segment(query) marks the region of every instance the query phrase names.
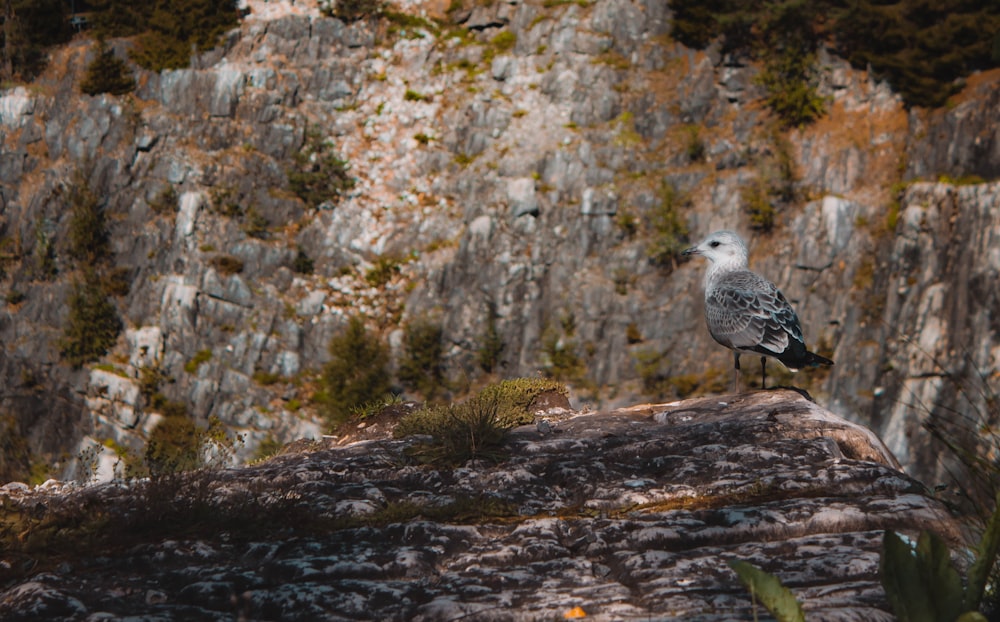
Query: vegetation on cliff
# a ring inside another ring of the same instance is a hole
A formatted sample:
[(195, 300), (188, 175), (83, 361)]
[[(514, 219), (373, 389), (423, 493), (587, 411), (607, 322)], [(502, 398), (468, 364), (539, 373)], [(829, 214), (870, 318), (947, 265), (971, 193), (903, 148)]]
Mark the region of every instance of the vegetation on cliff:
[(75, 18), (79, 27), (88, 26), (104, 37), (137, 37), (137, 45), (131, 56), (140, 66), (154, 71), (187, 66), (193, 49), (203, 51), (215, 47), (223, 33), (239, 24), (239, 12), (235, 0), (76, 0), (16, 0), (6, 3), (2, 16), (5, 27), (0, 30), (0, 48), (3, 52), (4, 65), (1, 69), (3, 80), (29, 80), (38, 75), (47, 63), (47, 48), (69, 41), (75, 30), (70, 18)]
[(748, 3), (735, 0), (676, 0), (670, 4), (675, 13), (673, 35), (684, 44), (701, 49), (719, 37), (723, 52), (762, 58), (766, 66), (764, 81), (769, 91), (769, 103), (782, 118), (790, 121), (807, 120), (815, 115), (820, 104), (811, 88), (815, 47), (821, 42), (832, 41), (836, 50), (858, 68), (870, 67), (877, 75), (887, 79), (908, 105), (939, 107), (961, 86), (957, 81), (975, 71), (1000, 66), (1000, 7), (995, 3), (970, 3), (954, 0), (929, 3), (923, 0), (900, 0), (896, 2), (825, 0), (816, 3), (799, 0), (754, 0)]

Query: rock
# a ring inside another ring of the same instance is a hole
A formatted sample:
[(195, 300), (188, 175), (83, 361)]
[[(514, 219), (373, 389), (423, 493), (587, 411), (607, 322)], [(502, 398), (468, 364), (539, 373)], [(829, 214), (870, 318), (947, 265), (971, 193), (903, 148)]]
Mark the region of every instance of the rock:
[[(152, 536), (120, 530), (114, 537), (124, 546), (102, 549), (100, 557), (56, 551), (75, 571), (51, 576), (22, 571), (0, 601), (3, 619), (24, 619), (39, 612), (40, 600), (61, 614), (100, 610), (124, 617), (146, 614), (153, 593), (158, 614), (176, 618), (193, 609), (208, 617), (229, 615), (235, 606), (247, 618), (309, 619), (333, 610), (349, 618), (439, 620), (468, 614), (484, 620), (556, 619), (579, 607), (593, 620), (647, 620), (668, 611), (675, 618), (707, 620), (750, 619), (754, 605), (726, 561), (744, 559), (779, 577), (815, 620), (892, 620), (878, 576), (882, 531), (889, 528), (911, 536), (926, 528), (957, 545), (960, 535), (946, 508), (900, 471), (894, 457), (872, 432), (835, 416), (794, 391), (771, 390), (549, 419), (544, 430), (533, 424), (510, 431), (500, 462), (471, 461), (454, 469), (415, 465), (407, 456), (419, 439), (362, 441), (332, 449), (332, 440), (299, 444), (256, 466), (203, 472), (198, 486), (183, 488), (220, 512), (254, 512), (253, 538), (239, 536), (248, 523), (230, 522), (225, 534), (213, 529), (175, 534), (168, 523)], [(0, 489), (5, 508), (99, 501), (109, 522), (134, 505), (135, 484), (64, 490)], [(127, 578), (130, 596), (123, 598), (119, 586)], [(280, 513), (265, 513), (270, 504), (283, 504)], [(290, 500), (309, 499), (299, 510)]]
[(592, 188), (588, 188), (584, 190), (582, 197), (581, 213), (585, 215), (607, 215), (614, 216), (617, 212), (617, 206), (618, 198), (612, 192), (604, 192), (598, 193)]
[(526, 215), (538, 216), (539, 210), (539, 206), (535, 191), (535, 181), (531, 178), (521, 178), (512, 180), (508, 184), (507, 192), (510, 205), (510, 211), (514, 218)]

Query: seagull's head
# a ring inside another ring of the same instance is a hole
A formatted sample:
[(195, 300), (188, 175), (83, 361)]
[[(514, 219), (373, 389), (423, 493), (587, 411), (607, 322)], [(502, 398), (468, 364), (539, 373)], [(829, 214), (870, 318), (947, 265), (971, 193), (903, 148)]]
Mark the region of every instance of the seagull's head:
[(748, 263), (748, 248), (738, 234), (732, 231), (722, 230), (711, 234), (698, 244), (683, 251), (682, 255), (702, 255), (717, 266), (723, 265), (741, 268), (745, 268)]

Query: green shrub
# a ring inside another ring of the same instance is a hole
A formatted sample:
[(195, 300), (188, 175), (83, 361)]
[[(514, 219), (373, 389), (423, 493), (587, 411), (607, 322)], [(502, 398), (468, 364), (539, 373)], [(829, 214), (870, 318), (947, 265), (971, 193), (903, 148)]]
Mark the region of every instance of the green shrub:
[(363, 19), (376, 18), (381, 16), (386, 7), (386, 3), (382, 0), (331, 0), (324, 3), (322, 10), (325, 15), (337, 18), (349, 23)]
[(219, 185), (212, 189), (211, 196), (212, 211), (223, 216), (234, 218), (242, 217), (244, 210), (242, 205), (243, 197), (239, 196), (236, 189), (230, 185)]
[(131, 0), (90, 0), (86, 3), (92, 11), (89, 17), (89, 21), (95, 31), (100, 35), (114, 37), (125, 37), (132, 36), (142, 33), (146, 28), (153, 11), (155, 2), (135, 2)]
[(270, 223), (254, 206), (250, 206), (247, 210), (244, 216), (244, 220), (241, 228), (248, 236), (258, 239), (264, 239), (268, 238)]
[(626, 340), (628, 344), (632, 345), (640, 343), (644, 340), (640, 330), (635, 322), (629, 322), (626, 327)]
[(162, 215), (168, 215), (176, 213), (178, 209), (178, 195), (173, 186), (168, 184), (161, 189), (153, 198), (149, 203), (151, 209), (156, 213)]
[(660, 185), (659, 200), (648, 214), (648, 219), (652, 236), (647, 248), (647, 254), (654, 263), (661, 266), (671, 266), (675, 265), (677, 257), (687, 247), (689, 231), (685, 221), (681, 214), (681, 207), (687, 206), (687, 200), (681, 197), (672, 184), (664, 182)]
[(122, 328), (122, 324), (114, 304), (108, 298), (98, 278), (92, 272), (88, 272), (84, 280), (75, 283), (68, 301), (69, 313), (61, 345), (61, 355), (72, 367), (79, 367), (100, 357), (114, 344)]
[(704, 141), (701, 137), (699, 125), (688, 125), (684, 127), (685, 137), (685, 153), (689, 161), (693, 163), (704, 161), (706, 156), (706, 147)]
[(268, 372), (261, 370), (256, 370), (252, 376), (254, 381), (258, 384), (264, 386), (270, 386), (282, 382), (287, 381), (287, 379), (279, 373), (273, 372)]
[(411, 89), (407, 89), (404, 94), (404, 100), (417, 102), (428, 101), (429, 97)]
[(329, 344), (331, 359), (323, 368), (322, 383), (326, 397), (323, 411), (329, 424), (334, 428), (349, 420), (352, 409), (390, 391), (390, 377), (387, 367), (389, 360), (389, 349), (374, 335), (368, 332), (361, 316), (353, 316), (342, 333), (332, 338)]
[(31, 81), (43, 71), (48, 61), (47, 47), (68, 42), (74, 33), (69, 21), (68, 4), (60, 0), (14, 0), (4, 3), (4, 10), (8, 9), (12, 11), (13, 19), (5, 20), (5, 25), (0, 31), (0, 46), (3, 46), (4, 61), (0, 66), (0, 80), (7, 82), (14, 80)]
[(6, 303), (13, 306), (22, 303), (26, 298), (26, 294), (19, 290), (11, 288), (5, 296)]
[(215, 255), (210, 260), (210, 264), (220, 273), (226, 276), (230, 276), (242, 272), (244, 265), (240, 259), (229, 255)]
[(503, 53), (508, 52), (513, 49), (517, 41), (517, 37), (515, 33), (509, 30), (503, 30), (493, 37), (490, 41), (491, 44), (497, 52)]
[(814, 121), (825, 113), (825, 100), (817, 94), (818, 74), (815, 68), (817, 43), (816, 37), (811, 34), (812, 25), (821, 18), (815, 3), (790, 0), (770, 3), (767, 12), (760, 17), (763, 41), (757, 44), (757, 50), (764, 60), (764, 69), (759, 78), (767, 91), (766, 101), (785, 127), (798, 127)]
[(105, 273), (102, 279), (102, 286), (106, 294), (117, 297), (124, 297), (128, 295), (130, 291), (132, 282), (132, 269), (126, 266), (116, 266)]
[(240, 20), (236, 0), (174, 0), (170, 2), (159, 1), (155, 3), (131, 56), (141, 66), (154, 72), (187, 67), (193, 50), (200, 52), (214, 48), (227, 31), (237, 26)]
[(69, 252), (70, 256), (88, 266), (94, 266), (110, 258), (111, 252), (110, 239), (105, 212), (95, 194), (91, 191), (83, 173), (78, 170), (74, 175), (70, 196)]
[(745, 212), (750, 216), (750, 229), (769, 232), (775, 227), (776, 211), (771, 201), (770, 194), (767, 188), (759, 179), (741, 189), (741, 198)]
[(668, 386), (667, 379), (669, 374), (665, 368), (667, 362), (665, 354), (651, 349), (645, 349), (634, 352), (633, 356), (635, 363), (635, 368), (641, 382), (644, 394), (660, 397), (666, 393)]
[(131, 72), (124, 61), (114, 55), (114, 51), (107, 45), (103, 37), (99, 37), (97, 43), (97, 53), (95, 58), (87, 67), (84, 78), (80, 86), (82, 92), (89, 95), (96, 95), (102, 93), (108, 93), (112, 95), (123, 95), (134, 90), (135, 82)]
[(152, 367), (144, 366), (139, 369), (139, 385), (140, 393), (149, 405), (152, 403), (153, 397), (159, 393), (159, 389), (161, 384), (169, 378), (157, 367)]
[(365, 280), (369, 286), (376, 288), (382, 287), (390, 281), (394, 276), (400, 272), (401, 259), (394, 255), (385, 255), (377, 257), (371, 268), (366, 271)]
[(300, 245), (297, 249), (297, 253), (292, 265), (293, 271), (300, 274), (312, 274), (314, 271), (314, 260), (309, 257)]
[(477, 354), (477, 361), (482, 370), (487, 373), (492, 373), (500, 363), (503, 350), (505, 346), (497, 324), (498, 315), (494, 304), (490, 303), (488, 307), (484, 331)]
[(2, 413), (0, 417), (0, 481), (4, 482), (23, 481), (27, 480), (31, 471), (32, 461), (31, 453), (26, 439), (16, 418), (10, 414)]
[(941, 106), (960, 87), (963, 76), (1000, 65), (996, 32), (1000, 31), (1000, 7), (993, 3), (973, 3), (951, 0), (930, 3), (923, 0), (901, 0), (897, 2), (822, 0), (804, 3), (799, 0), (718, 0), (708, 3), (698, 0), (674, 0), (671, 4), (674, 16), (672, 36), (686, 45), (700, 49), (720, 37), (722, 52), (755, 56), (763, 60), (774, 77), (769, 89), (772, 106), (776, 103), (781, 116), (793, 126), (821, 113), (811, 77), (812, 56), (819, 42), (830, 43), (857, 68), (871, 68), (876, 76), (886, 78), (908, 106)]
[(194, 470), (201, 466), (201, 434), (193, 419), (185, 414), (165, 416), (150, 433), (145, 452), (145, 460), (151, 474), (171, 473)]
[(197, 373), (200, 366), (212, 359), (213, 355), (212, 351), (209, 349), (205, 349), (198, 351), (184, 366), (184, 370), (191, 375)]
[(542, 340), (542, 350), (544, 357), (543, 367), (544, 371), (549, 377), (562, 381), (577, 381), (583, 379), (586, 372), (585, 364), (576, 351), (578, 343), (568, 335), (564, 335), (557, 330), (550, 328), (544, 332)]
[(34, 260), (33, 275), (40, 280), (47, 281), (55, 277), (58, 271), (56, 263), (56, 259), (55, 250), (51, 240), (46, 230), (47, 226), (45, 219), (40, 219), (36, 221), (35, 232), (35, 243), (33, 256)]
[(153, 478), (169, 477), (174, 474), (195, 470), (204, 467), (222, 467), (232, 457), (237, 445), (243, 444), (242, 436), (228, 437), (221, 422), (217, 417), (210, 417), (207, 427), (201, 427), (188, 415), (185, 407), (181, 407), (170, 410), (151, 432), (147, 443), (144, 457), (146, 467)]
[(446, 391), (444, 372), (443, 330), (441, 325), (425, 319), (417, 319), (407, 324), (404, 329), (404, 342), (405, 352), (399, 363), (398, 379), (408, 388), (417, 392), (427, 400), (432, 400)]
[(314, 208), (327, 201), (338, 199), (354, 185), (354, 181), (348, 174), (346, 161), (340, 159), (333, 153), (331, 145), (324, 141), (316, 128), (308, 132), (303, 146), (294, 157), (294, 165), (286, 171), (291, 191), (308, 206)]

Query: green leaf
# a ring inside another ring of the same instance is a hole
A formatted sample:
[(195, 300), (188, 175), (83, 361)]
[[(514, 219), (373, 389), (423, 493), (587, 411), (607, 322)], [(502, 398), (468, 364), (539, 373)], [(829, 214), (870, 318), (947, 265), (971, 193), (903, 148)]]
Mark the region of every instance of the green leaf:
[(787, 587), (783, 586), (778, 578), (742, 560), (731, 560), (727, 563), (738, 575), (742, 584), (750, 591), (779, 622), (804, 622), (805, 618), (801, 605)]
[(924, 590), (929, 594), (937, 620), (954, 620), (964, 611), (963, 606), (964, 589), (959, 575), (952, 565), (949, 549), (944, 541), (935, 534), (924, 531), (919, 536), (916, 552), (918, 565)]
[(891, 607), (899, 622), (938, 622), (934, 614), (930, 597), (922, 581), (917, 559), (909, 545), (891, 530), (886, 530), (884, 537), (880, 568), (881, 580)]
[(963, 614), (957, 618), (955, 622), (988, 622), (987, 618), (982, 614), (978, 612), (974, 611), (970, 611)]
[(968, 572), (968, 585), (964, 605), (966, 610), (978, 610), (987, 580), (994, 565), (1000, 543), (1000, 493), (998, 493), (995, 504), (995, 508), (977, 548), (976, 557)]

